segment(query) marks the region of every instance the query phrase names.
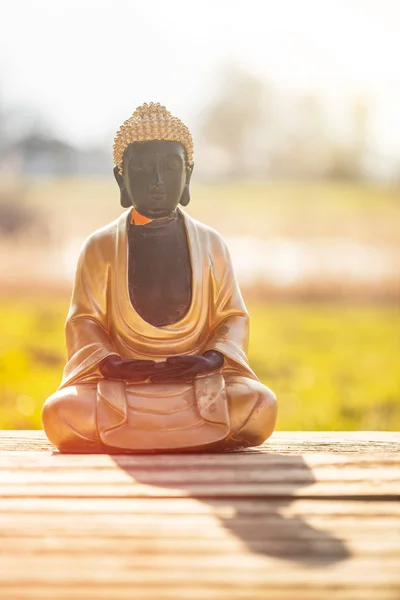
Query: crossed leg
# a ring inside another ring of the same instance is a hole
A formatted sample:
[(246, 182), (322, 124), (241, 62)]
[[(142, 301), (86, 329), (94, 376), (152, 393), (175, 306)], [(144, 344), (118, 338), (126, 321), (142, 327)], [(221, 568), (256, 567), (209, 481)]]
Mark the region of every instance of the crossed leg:
[(44, 430), (48, 438), (61, 452), (94, 453), (104, 452), (104, 447), (99, 439), (96, 414), (97, 408), (97, 382), (91, 383), (82, 383), (75, 386), (70, 386), (58, 391), (48, 398), (43, 406), (42, 421)]
[[(80, 384), (68, 387), (58, 391), (47, 399), (44, 405), (42, 417), (44, 430), (50, 441), (62, 452), (89, 453), (107, 452), (107, 447), (101, 441), (98, 434), (96, 413), (97, 401), (97, 382)], [(273, 392), (261, 383), (251, 379), (239, 376), (227, 376), (225, 380), (230, 420), (230, 434), (224, 442), (218, 444), (218, 449), (229, 449), (250, 446), (256, 446), (262, 443), (272, 434), (275, 425), (277, 410), (276, 398)]]

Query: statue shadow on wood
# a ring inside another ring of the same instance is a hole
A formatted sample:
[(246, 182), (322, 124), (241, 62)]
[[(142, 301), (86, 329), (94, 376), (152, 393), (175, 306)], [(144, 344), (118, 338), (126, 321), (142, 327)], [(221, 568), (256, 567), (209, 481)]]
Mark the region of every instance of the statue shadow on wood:
[[(143, 466), (129, 465), (130, 461), (137, 463), (138, 458), (127, 455), (111, 455), (112, 460), (137, 483), (160, 487), (165, 491), (165, 497), (176, 497), (167, 490), (179, 490), (185, 492), (183, 498), (196, 500), (214, 509), (212, 513), (228, 532), (244, 542), (253, 554), (266, 555), (299, 563), (318, 566), (342, 561), (351, 557), (344, 541), (310, 525), (303, 516), (285, 516), (284, 511), (296, 500), (313, 500), (318, 501), (318, 497), (303, 495), (300, 499), (296, 495), (296, 490), (314, 483), (315, 479), (312, 471), (301, 456), (267, 453), (254, 449), (236, 452), (232, 451), (217, 455), (173, 455), (177, 462), (157, 461), (152, 465), (146, 461)], [(251, 464), (251, 456), (263, 457), (257, 466), (244, 463), (239, 467), (234, 459), (242, 460), (246, 456)], [(218, 468), (220, 456), (232, 458), (232, 469), (224, 461), (224, 467)], [(200, 456), (215, 456), (215, 462), (206, 467)], [(177, 474), (186, 468), (185, 481), (177, 482)], [(186, 458), (183, 465), (179, 464), (179, 456), (193, 458), (189, 463)], [(271, 485), (271, 493), (265, 488)], [(172, 476), (168, 484), (168, 473)], [(160, 485), (160, 473), (163, 480)], [(196, 487), (202, 490), (196, 493)]]

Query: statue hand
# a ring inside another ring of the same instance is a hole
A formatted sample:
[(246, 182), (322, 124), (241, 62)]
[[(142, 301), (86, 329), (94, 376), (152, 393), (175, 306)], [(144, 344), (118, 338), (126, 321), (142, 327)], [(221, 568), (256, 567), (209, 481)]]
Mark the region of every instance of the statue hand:
[(182, 381), (193, 381), (196, 376), (210, 373), (220, 368), (224, 361), (223, 355), (216, 351), (210, 350), (203, 355), (181, 356), (176, 356), (168, 357), (165, 362), (158, 365), (159, 369), (157, 374), (151, 376), (151, 383), (161, 382)]
[(99, 368), (102, 375), (109, 379), (122, 379), (126, 381), (136, 382), (148, 380), (152, 373), (154, 373), (155, 361), (151, 360), (122, 360), (118, 355), (113, 355), (108, 357), (101, 363)]

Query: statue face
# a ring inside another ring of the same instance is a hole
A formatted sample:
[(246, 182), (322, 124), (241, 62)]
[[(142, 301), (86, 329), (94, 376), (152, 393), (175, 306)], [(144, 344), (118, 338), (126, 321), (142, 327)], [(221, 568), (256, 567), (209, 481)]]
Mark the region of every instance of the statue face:
[(173, 212), (179, 204), (185, 185), (189, 183), (191, 171), (186, 165), (184, 148), (179, 142), (155, 140), (130, 144), (124, 152), (123, 163), (123, 174), (117, 178), (119, 185), (124, 187), (131, 200), (134, 207), (140, 214), (153, 219), (167, 216)]

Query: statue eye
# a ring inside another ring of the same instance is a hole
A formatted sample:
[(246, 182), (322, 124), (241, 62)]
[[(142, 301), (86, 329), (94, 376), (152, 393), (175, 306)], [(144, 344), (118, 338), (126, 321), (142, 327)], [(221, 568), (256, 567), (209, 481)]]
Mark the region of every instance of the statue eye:
[(135, 172), (139, 173), (140, 172), (148, 172), (150, 171), (150, 167), (149, 165), (138, 162), (132, 162), (131, 165), (131, 169)]
[(173, 170), (177, 170), (180, 168), (181, 164), (178, 158), (176, 157), (170, 157), (166, 159), (166, 163), (165, 163), (167, 168)]

